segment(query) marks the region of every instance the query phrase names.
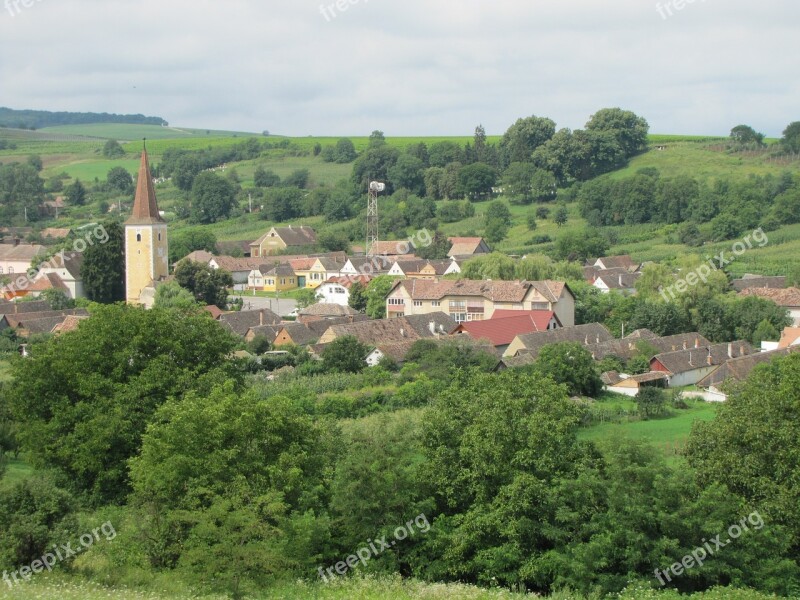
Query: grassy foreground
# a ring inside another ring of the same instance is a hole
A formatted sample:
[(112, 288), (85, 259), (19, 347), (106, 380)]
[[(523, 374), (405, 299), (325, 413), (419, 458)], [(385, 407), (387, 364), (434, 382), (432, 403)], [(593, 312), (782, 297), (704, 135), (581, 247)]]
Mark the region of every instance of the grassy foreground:
[[(542, 597), (535, 594), (514, 593), (504, 590), (486, 590), (470, 586), (454, 584), (428, 584), (412, 580), (403, 580), (398, 577), (388, 578), (365, 577), (345, 580), (327, 585), (301, 582), (279, 585), (256, 596), (247, 596), (263, 600), (432, 600), (488, 600), (534, 598)], [(61, 578), (40, 576), (37, 580), (10, 590), (4, 585), (0, 588), (0, 598), (14, 600), (102, 600), (110, 598), (121, 600), (187, 600), (201, 598), (212, 600), (224, 600), (226, 596), (162, 591), (142, 591), (124, 587), (107, 588), (99, 584)], [(748, 590), (720, 588), (684, 597), (672, 591), (656, 591), (643, 586), (633, 585), (623, 592), (613, 597), (619, 600), (677, 600), (687, 598), (698, 600), (764, 600), (775, 597)], [(592, 600), (600, 597), (579, 595), (563, 592), (549, 596), (554, 600)]]

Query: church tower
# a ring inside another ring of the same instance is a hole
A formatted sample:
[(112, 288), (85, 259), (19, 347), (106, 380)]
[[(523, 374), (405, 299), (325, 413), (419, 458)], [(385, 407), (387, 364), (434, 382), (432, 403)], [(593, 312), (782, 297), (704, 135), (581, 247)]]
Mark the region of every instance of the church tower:
[(129, 304), (143, 304), (148, 307), (152, 306), (156, 285), (168, 276), (168, 256), (167, 223), (160, 217), (146, 149), (142, 153), (135, 198), (132, 215), (125, 223), (126, 291), (126, 299)]

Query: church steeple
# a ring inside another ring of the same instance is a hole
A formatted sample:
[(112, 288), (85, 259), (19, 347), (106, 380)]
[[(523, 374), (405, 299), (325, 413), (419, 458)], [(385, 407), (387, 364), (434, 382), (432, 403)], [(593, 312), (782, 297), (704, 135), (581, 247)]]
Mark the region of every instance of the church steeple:
[(141, 225), (159, 223), (164, 222), (159, 213), (154, 186), (151, 175), (146, 147), (145, 147), (142, 152), (136, 192), (132, 214), (126, 223), (130, 225)]

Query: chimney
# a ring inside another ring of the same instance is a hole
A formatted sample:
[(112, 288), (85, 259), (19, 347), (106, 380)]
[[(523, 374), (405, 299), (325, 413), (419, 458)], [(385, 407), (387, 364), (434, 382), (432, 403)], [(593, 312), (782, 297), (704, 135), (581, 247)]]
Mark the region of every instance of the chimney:
[(708, 350), (707, 362), (708, 366), (713, 366), (713, 358), (712, 354), (711, 347), (709, 347)]
[(401, 327), (400, 330), (400, 335), (403, 337), (405, 337), (405, 329)]
[(689, 351), (689, 365), (690, 367), (694, 367), (693, 362), (693, 355), (692, 351)]
[(618, 279), (619, 283), (619, 287), (622, 288), (623, 286), (623, 278), (622, 274), (619, 274), (619, 278)]
[(728, 357), (732, 359), (733, 357), (733, 345), (734, 344), (730, 343), (728, 345)]
[(684, 338), (683, 345), (683, 350), (687, 350), (687, 342)]
[(429, 328), (430, 332), (434, 335), (436, 334), (436, 324), (434, 321), (430, 321), (429, 324)]
[(260, 310), (259, 313), (259, 325), (262, 326), (264, 325), (264, 315), (263, 310)]
[(744, 356), (745, 354), (745, 347), (742, 345), (741, 344), (739, 350), (740, 356)]
[(695, 348), (699, 348), (700, 346), (699, 338), (696, 338), (695, 341)]
[(589, 346), (588, 335), (585, 336), (584, 345), (585, 345)]
[(599, 335), (597, 335), (596, 338), (596, 343), (599, 344), (600, 342)]

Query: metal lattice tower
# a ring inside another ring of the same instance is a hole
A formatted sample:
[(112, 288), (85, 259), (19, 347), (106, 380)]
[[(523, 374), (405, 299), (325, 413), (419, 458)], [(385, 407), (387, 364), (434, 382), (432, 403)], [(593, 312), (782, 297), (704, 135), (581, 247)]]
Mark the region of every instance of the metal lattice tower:
[(367, 256), (375, 256), (377, 242), (379, 241), (379, 234), (378, 227), (379, 223), (378, 204), (378, 194), (385, 190), (385, 184), (378, 182), (371, 182), (369, 186), (367, 214), (366, 233), (366, 242), (365, 251)]

